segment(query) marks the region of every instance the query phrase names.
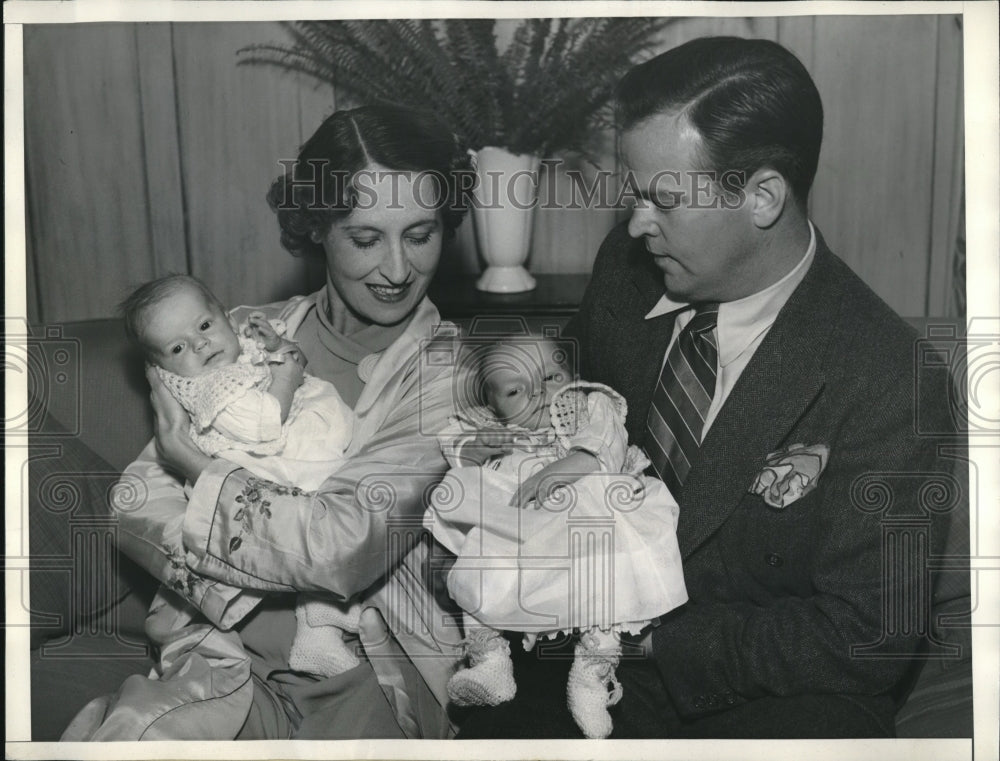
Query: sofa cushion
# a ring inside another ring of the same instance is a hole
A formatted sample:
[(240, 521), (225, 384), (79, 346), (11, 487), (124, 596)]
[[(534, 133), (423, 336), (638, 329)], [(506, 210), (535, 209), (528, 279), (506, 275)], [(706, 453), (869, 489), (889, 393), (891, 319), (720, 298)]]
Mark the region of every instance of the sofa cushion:
[[(118, 479), (118, 469), (110, 465), (83, 444), (79, 437), (58, 434), (65, 431), (61, 423), (47, 417), (42, 423), (52, 438), (30, 438), (28, 471), (29, 543), (32, 571), (30, 578), (31, 610), (31, 647), (81, 628), (84, 622), (93, 623), (98, 617), (109, 612), (134, 589), (147, 604), (156, 585), (150, 577), (114, 548), (115, 521), (108, 504), (109, 491)], [(141, 636), (142, 617), (138, 621), (118, 622)]]

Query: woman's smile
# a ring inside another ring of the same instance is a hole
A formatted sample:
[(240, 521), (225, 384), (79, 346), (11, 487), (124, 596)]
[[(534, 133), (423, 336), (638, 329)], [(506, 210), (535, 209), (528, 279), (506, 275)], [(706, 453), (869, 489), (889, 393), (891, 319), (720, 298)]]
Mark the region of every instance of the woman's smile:
[(407, 296), (413, 281), (412, 279), (400, 285), (390, 285), (370, 283), (366, 283), (367, 287), (378, 300), (385, 303), (397, 303), (404, 300)]

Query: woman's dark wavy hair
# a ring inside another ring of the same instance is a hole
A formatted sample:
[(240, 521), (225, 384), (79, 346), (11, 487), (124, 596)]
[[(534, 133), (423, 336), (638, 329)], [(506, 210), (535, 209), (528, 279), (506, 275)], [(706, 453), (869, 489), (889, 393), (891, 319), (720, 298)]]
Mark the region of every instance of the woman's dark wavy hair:
[(452, 235), (464, 217), (471, 182), (462, 176), (472, 172), (472, 163), (466, 150), (449, 130), (430, 114), (392, 105), (370, 105), (349, 110), (337, 111), (327, 118), (302, 148), (293, 168), (273, 182), (268, 193), (268, 203), (277, 214), (283, 247), (296, 256), (323, 253), (322, 245), (315, 241), (325, 237), (334, 221), (351, 213), (358, 196), (353, 180), (358, 172), (377, 164), (390, 170), (408, 172), (427, 172), (435, 178), (436, 204), (446, 236)]
[(714, 37), (691, 40), (633, 68), (620, 82), (617, 94), (617, 117), (624, 131), (659, 113), (682, 110), (705, 142), (704, 168), (722, 173), (732, 170), (745, 172), (746, 178), (765, 165), (779, 172), (789, 183), (798, 202), (804, 205), (816, 172), (823, 130), (823, 108), (817, 88), (801, 62), (789, 51), (775, 42), (731, 37)]

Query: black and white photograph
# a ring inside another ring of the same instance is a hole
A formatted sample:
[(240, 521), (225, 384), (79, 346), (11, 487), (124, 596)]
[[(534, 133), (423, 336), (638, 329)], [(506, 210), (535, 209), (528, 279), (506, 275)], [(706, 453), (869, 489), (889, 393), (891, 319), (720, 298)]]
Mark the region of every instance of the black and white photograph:
[(997, 456), (1000, 451), (1000, 240), (998, 3), (318, 2), (14, 2), (5, 3), (5, 750), (7, 758), (718, 758), (981, 759), (1000, 753), (1000, 635)]

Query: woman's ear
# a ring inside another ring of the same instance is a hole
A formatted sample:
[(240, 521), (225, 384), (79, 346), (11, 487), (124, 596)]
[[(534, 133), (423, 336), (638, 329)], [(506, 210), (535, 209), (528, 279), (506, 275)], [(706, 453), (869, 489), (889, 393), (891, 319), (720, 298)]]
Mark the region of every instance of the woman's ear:
[(780, 173), (775, 170), (765, 167), (754, 173), (747, 184), (753, 222), (758, 228), (765, 229), (769, 228), (780, 218), (788, 197), (789, 189), (787, 181)]

